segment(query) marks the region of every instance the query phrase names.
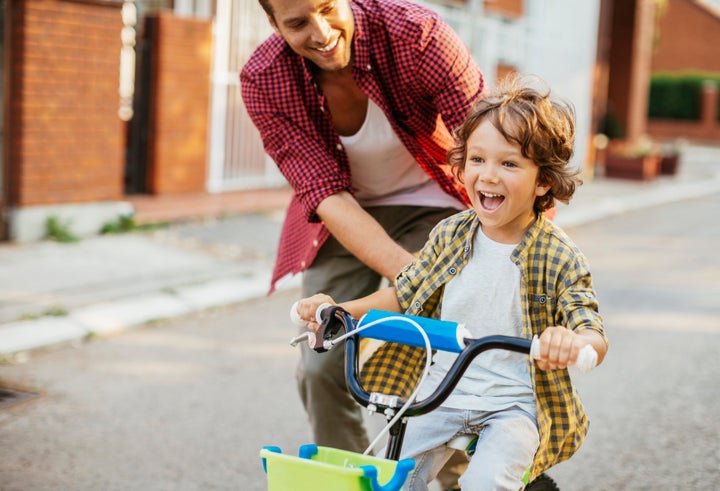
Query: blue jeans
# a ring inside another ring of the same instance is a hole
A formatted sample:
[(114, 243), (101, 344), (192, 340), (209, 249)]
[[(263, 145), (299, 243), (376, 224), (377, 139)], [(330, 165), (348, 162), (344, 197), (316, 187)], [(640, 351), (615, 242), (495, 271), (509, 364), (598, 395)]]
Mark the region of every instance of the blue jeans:
[(459, 434), (473, 434), (479, 436), (476, 450), (465, 472), (458, 481), (463, 491), (507, 490), (512, 491), (523, 489), (522, 476), (531, 465), (539, 444), (539, 433), (534, 418), (526, 412), (516, 407), (496, 412), (463, 410), (441, 407), (428, 414), (409, 418), (400, 458), (414, 458), (416, 466), (406, 486), (409, 491), (425, 491), (454, 451), (444, 444)]

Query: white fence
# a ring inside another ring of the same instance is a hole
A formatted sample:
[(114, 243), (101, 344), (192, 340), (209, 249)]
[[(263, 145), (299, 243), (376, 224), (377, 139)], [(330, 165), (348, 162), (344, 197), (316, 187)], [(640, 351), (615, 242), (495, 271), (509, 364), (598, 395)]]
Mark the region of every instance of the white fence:
[(212, 75), (212, 93), (208, 191), (214, 192), (283, 186), (286, 182), (272, 161), (265, 153), (258, 133), (248, 116), (240, 96), (239, 83), (239, 71), (255, 48), (272, 32), (266, 17), (257, 0), (218, 0), (214, 30), (214, 53)]

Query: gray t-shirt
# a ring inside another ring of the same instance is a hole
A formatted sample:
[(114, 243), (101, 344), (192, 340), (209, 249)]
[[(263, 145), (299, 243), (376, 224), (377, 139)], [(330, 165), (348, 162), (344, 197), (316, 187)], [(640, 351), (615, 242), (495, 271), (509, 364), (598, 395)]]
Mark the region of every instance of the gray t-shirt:
[[(520, 271), (509, 257), (518, 244), (503, 244), (492, 241), (478, 228), (469, 262), (445, 287), (440, 318), (465, 324), (474, 338), (497, 334), (521, 337), (522, 327), (522, 318), (520, 294)], [(516, 405), (535, 417), (535, 401), (528, 368), (527, 355), (503, 350), (489, 350), (479, 355), (469, 367), (453, 392), (443, 405), (450, 408), (496, 411)], [(429, 395), (445, 375), (457, 356), (453, 353), (437, 351), (428, 376), (420, 392), (419, 399)]]

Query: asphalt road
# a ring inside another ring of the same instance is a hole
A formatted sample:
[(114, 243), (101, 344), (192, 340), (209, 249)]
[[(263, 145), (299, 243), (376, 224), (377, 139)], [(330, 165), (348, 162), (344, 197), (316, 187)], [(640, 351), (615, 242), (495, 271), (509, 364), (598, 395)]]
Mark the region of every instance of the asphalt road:
[[(298, 292), (290, 291), (240, 305), (155, 324), (109, 338), (32, 354), (22, 362), (0, 365), (0, 380), (39, 391), (39, 396), (0, 410), (0, 489), (5, 491), (66, 490), (224, 490), (261, 491), (267, 489), (257, 452), (264, 445), (275, 444), (292, 453), (310, 438), (294, 384), (294, 369), (298, 353), (286, 343), (294, 331), (286, 315)], [(590, 435), (578, 454), (550, 472), (563, 490), (709, 489), (720, 483), (720, 386), (718, 382), (720, 335), (720, 234), (720, 194), (637, 212), (568, 230), (590, 259), (612, 346), (602, 367), (575, 379), (591, 420)]]

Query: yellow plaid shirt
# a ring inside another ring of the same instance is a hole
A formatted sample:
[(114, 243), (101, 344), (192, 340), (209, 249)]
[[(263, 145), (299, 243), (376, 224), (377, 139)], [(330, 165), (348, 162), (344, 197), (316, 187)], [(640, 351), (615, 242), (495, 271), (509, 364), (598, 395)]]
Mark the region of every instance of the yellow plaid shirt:
[[(585, 257), (564, 232), (541, 215), (512, 253), (512, 259), (521, 272), (521, 297), (523, 313), (523, 336), (530, 338), (548, 326), (563, 325), (578, 332), (587, 329), (596, 330), (607, 342)], [(417, 259), (401, 271), (396, 280), (398, 300), (407, 314), (439, 318), (444, 285), (463, 269), (469, 258), (479, 221), (475, 211), (471, 209), (448, 218), (437, 225)], [(533, 478), (550, 467), (572, 456), (580, 446), (587, 432), (588, 421), (567, 370), (538, 371), (528, 357), (530, 373), (535, 391), (540, 442), (531, 473)], [(421, 374), (425, 358), (424, 350), (387, 342), (362, 368), (364, 387), (371, 392), (408, 395)]]

